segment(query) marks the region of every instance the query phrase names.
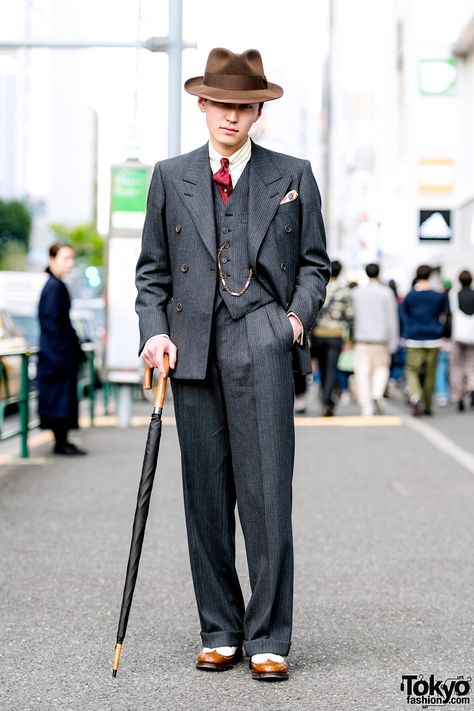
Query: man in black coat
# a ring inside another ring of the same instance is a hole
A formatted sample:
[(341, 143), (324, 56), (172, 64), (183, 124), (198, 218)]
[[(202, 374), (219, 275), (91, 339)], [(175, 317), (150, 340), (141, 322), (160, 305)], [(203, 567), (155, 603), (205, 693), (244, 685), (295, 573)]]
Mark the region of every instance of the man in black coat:
[(67, 440), (69, 430), (78, 428), (78, 408), (77, 381), (79, 364), (84, 361), (84, 356), (76, 333), (71, 323), (69, 313), (71, 304), (68, 290), (62, 279), (74, 266), (74, 250), (64, 243), (56, 243), (49, 248), (49, 265), (47, 270), (49, 277), (41, 293), (38, 310), (38, 315), (40, 326), (40, 348), (38, 360), (38, 408), (41, 429), (51, 429), (55, 437), (54, 453), (62, 455), (82, 455), (86, 452)]
[[(263, 102), (279, 98), (284, 90), (266, 80), (260, 54), (256, 49), (237, 54), (222, 48), (211, 50), (204, 75), (186, 81), (185, 89), (198, 98), (198, 109), (205, 115), (210, 142), (186, 155), (156, 163), (150, 188), (141, 254), (137, 266), (137, 310), (140, 326), (140, 352), (148, 365), (163, 370), (163, 353), (170, 354), (171, 380), (181, 450), (185, 511), (192, 573), (201, 627), (202, 648), (195, 667), (204, 670), (227, 670), (242, 658), (242, 644), (249, 658), (253, 679), (268, 680), (288, 679), (287, 655), (291, 644), (293, 589), (293, 556), (291, 510), (294, 454), (293, 387), (293, 364), (303, 375), (312, 371), (307, 337), (324, 299), (329, 270), (319, 192), (308, 161), (266, 150), (249, 139), (248, 131), (261, 115)], [(245, 539), (252, 595), (245, 606), (235, 566), (235, 511), (236, 502)]]

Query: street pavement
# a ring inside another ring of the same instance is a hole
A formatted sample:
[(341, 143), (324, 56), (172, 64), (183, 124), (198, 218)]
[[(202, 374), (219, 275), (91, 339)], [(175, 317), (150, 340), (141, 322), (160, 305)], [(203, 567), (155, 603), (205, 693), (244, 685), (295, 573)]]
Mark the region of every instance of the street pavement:
[[(271, 685), (251, 680), (247, 660), (231, 671), (214, 675), (193, 669), (200, 638), (188, 558), (182, 500), (178, 440), (172, 418), (164, 425), (157, 473), (137, 585), (118, 674), (111, 678), (114, 646), (146, 430), (142, 423), (152, 408), (147, 404), (135, 404), (138, 425), (122, 431), (100, 417), (97, 427), (83, 429), (75, 439), (90, 451), (88, 458), (61, 458), (50, 455), (51, 443), (39, 438), (28, 463), (11, 460), (0, 473), (0, 708), (4, 711), (106, 711), (241, 710), (264, 711), (404, 709), (408, 702), (400, 687), (404, 674), (442, 679), (474, 676), (474, 623), (473, 576), (474, 480), (473, 413), (440, 412), (413, 425), (402, 404), (389, 406), (389, 417), (354, 419), (355, 407), (340, 408), (341, 417), (321, 420), (313, 396), (307, 416), (296, 419), (297, 449), (294, 480), (295, 598), (293, 643), (289, 657), (290, 681)], [(238, 567), (246, 599), (249, 593), (243, 541), (239, 528), (237, 546)], [(164, 414), (172, 416), (172, 404), (168, 398)]]

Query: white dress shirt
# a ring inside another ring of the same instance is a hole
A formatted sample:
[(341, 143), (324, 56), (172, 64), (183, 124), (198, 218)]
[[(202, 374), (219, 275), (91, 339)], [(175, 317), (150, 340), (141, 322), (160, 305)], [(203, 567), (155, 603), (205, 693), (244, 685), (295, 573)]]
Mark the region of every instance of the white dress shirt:
[[(233, 189), (235, 189), (237, 183), (251, 157), (251, 140), (247, 136), (247, 140), (242, 147), (228, 158), (229, 162), (229, 171), (231, 176)], [(212, 173), (216, 173), (221, 167), (220, 161), (223, 156), (214, 148), (211, 141), (209, 141), (209, 157)]]

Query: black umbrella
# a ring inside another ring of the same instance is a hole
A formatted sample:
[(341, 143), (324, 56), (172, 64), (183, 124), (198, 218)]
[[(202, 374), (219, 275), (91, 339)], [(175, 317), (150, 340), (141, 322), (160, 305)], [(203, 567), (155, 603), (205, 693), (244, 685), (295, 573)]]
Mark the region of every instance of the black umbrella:
[[(166, 389), (167, 379), (169, 368), (169, 358), (166, 353), (164, 357), (165, 377), (160, 376), (158, 382), (154, 409), (151, 418), (147, 439), (132, 531), (132, 536), (121, 607), (113, 667), (113, 677), (116, 677), (122, 647), (126, 632), (130, 610), (136, 582), (153, 484), (156, 470), (158, 454), (161, 436), (162, 423), (161, 418)], [(144, 376), (144, 389), (151, 389), (152, 385), (153, 369), (147, 367)]]

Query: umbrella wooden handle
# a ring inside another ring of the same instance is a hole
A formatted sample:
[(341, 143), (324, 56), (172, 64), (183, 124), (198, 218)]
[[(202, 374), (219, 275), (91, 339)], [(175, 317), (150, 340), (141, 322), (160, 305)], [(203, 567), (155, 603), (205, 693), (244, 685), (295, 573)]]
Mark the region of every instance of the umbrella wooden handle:
[[(169, 370), (169, 354), (165, 353), (163, 356), (163, 362), (166, 374), (164, 378), (160, 375), (158, 382), (155, 404), (158, 407), (162, 408), (164, 401), (166, 391), (166, 387)], [(153, 371), (153, 367), (146, 366), (144, 374), (143, 386), (146, 391), (152, 389)]]
[(164, 377), (160, 375), (158, 382), (156, 395), (155, 402), (155, 411), (157, 407), (162, 410), (164, 402), (169, 371), (169, 356), (167, 352), (163, 356), (163, 362), (165, 371), (165, 375)]
[(148, 390), (152, 389), (153, 372), (153, 368), (149, 366), (146, 366), (145, 369), (143, 383), (143, 389)]

